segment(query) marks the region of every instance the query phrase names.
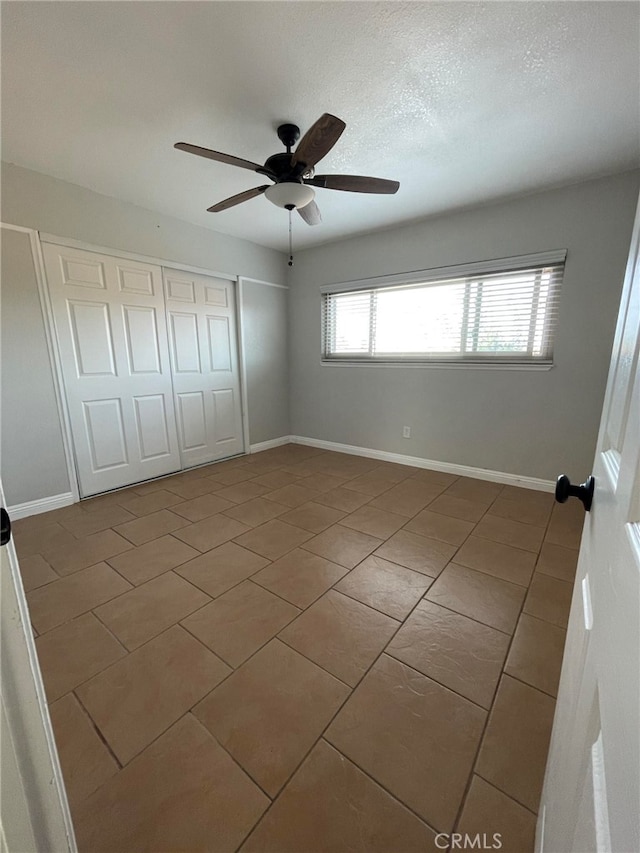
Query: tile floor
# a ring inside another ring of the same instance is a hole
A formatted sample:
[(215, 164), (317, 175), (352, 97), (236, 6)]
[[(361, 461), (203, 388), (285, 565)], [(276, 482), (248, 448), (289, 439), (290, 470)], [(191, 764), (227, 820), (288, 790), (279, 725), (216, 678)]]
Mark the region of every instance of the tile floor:
[(552, 720), (583, 516), (578, 505), (556, 505), (548, 494), (294, 445), (290, 445), (139, 485), (15, 523), (15, 537), (53, 723), (81, 853), (161, 851), (268, 851), (282, 853), (341, 850), (389, 853), (436, 850), (435, 833), (501, 833), (503, 853), (531, 852)]

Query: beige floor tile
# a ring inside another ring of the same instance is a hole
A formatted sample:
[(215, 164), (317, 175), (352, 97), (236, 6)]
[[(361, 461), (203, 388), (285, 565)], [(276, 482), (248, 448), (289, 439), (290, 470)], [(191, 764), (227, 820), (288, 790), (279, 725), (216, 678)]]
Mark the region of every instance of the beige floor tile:
[(483, 740), (476, 767), (477, 774), (532, 811), (537, 813), (541, 793), (551, 731), (555, 702), (551, 697), (506, 675), (501, 680)]
[(540, 491), (514, 485), (506, 485), (500, 494), (500, 498), (525, 504), (531, 504), (544, 507), (551, 509), (554, 505), (554, 496), (552, 493)]
[(271, 490), (277, 490), (298, 482), (300, 477), (284, 471), (275, 471), (260, 475), (254, 478), (252, 481), (267, 487)]
[(302, 549), (295, 549), (252, 576), (252, 580), (300, 608), (306, 608), (324, 593), (347, 573), (347, 569)]
[(547, 526), (551, 512), (551, 504), (538, 504), (524, 500), (520, 501), (506, 498), (500, 496), (492, 505), (490, 509), (490, 515), (509, 519), (542, 527)]
[(317, 492), (328, 492), (341, 487), (347, 478), (339, 476), (318, 473), (306, 476), (298, 482), (298, 485), (307, 488), (311, 489)]
[(210, 478), (204, 477), (205, 478), (187, 479), (182, 479), (168, 483), (165, 487), (167, 490), (186, 500), (190, 500), (216, 491), (220, 488), (225, 488), (220, 484), (214, 484)]
[(135, 545), (141, 545), (149, 541), (178, 530), (188, 525), (189, 521), (168, 510), (164, 509), (140, 517), (135, 520), (118, 526), (115, 530)]
[(200, 552), (192, 548), (170, 535), (166, 535), (107, 560), (117, 571), (135, 585), (141, 584), (198, 556)]
[(404, 529), (392, 536), (376, 550), (375, 555), (432, 577), (437, 577), (456, 552), (456, 547), (435, 539), (431, 539)]
[(479, 705), (488, 709), (491, 704), (509, 645), (508, 635), (425, 600), (421, 601), (386, 648), (387, 653)]
[(77, 689), (77, 695), (121, 763), (127, 763), (226, 677), (230, 670), (221, 660), (180, 627), (176, 625), (108, 668)]
[(527, 587), (533, 573), (537, 555), (529, 551), (471, 535), (455, 555), (455, 563)]
[(63, 774), (66, 792), (72, 809), (96, 790), (119, 771), (120, 767), (97, 733), (89, 717), (81, 707), (72, 692), (50, 705), (49, 709), (59, 758)]
[(19, 559), (39, 554), (45, 555), (67, 546), (74, 547), (77, 543), (76, 537), (58, 523), (54, 522), (43, 524), (33, 524), (31, 517), (23, 520), (23, 525), (19, 526), (20, 519), (12, 523), (12, 534)]
[(172, 507), (172, 511), (184, 518), (192, 522), (198, 522), (211, 516), (231, 508), (235, 505), (230, 501), (226, 500), (217, 493), (215, 494), (207, 494), (182, 502), (176, 506)]
[(240, 504), (255, 498), (263, 496), (271, 491), (268, 487), (249, 481), (233, 485), (224, 487), (215, 494), (235, 504)]
[(367, 505), (359, 509), (342, 519), (340, 523), (344, 526), (381, 539), (386, 539), (402, 527), (406, 522), (406, 517), (389, 512)]
[(135, 515), (121, 506), (113, 505), (95, 511), (78, 513), (61, 522), (62, 526), (79, 539), (84, 538), (97, 532), (134, 519)]
[(83, 539), (62, 545), (58, 545), (43, 551), (43, 556), (56, 572), (61, 575), (67, 575), (115, 556), (132, 548), (131, 543), (112, 530), (105, 530), (91, 535)]
[(447, 491), (429, 504), (429, 510), (440, 514), (461, 520), (475, 523), (479, 521), (486, 512), (489, 506), (489, 501), (468, 500), (469, 499), (452, 495)]
[(115, 506), (119, 506), (125, 500), (139, 496), (132, 488), (127, 488), (80, 500), (77, 506), (84, 512), (93, 512)]
[(559, 627), (540, 620), (523, 613), (520, 618), (513, 640), (505, 668), (506, 673), (538, 689), (555, 697), (557, 693), (566, 636), (566, 631)]
[(300, 613), (299, 609), (277, 597), (267, 590), (249, 581), (245, 581), (224, 594), (205, 607), (183, 620), (184, 627), (233, 667), (239, 666)]
[(534, 814), (478, 776), (474, 775), (456, 831), (471, 838), (486, 835), (492, 845), (499, 841), (502, 853), (534, 853), (535, 840), (536, 818)]
[(183, 529), (176, 531), (174, 535), (178, 538), (199, 551), (204, 553), (250, 530), (247, 526), (224, 515), (218, 514), (209, 518), (193, 524)]
[(146, 497), (154, 493), (168, 489), (168, 485), (173, 481), (186, 482), (188, 478), (182, 473), (172, 475), (136, 484), (128, 490), (129, 496), (121, 495), (121, 503), (125, 498), (132, 499), (136, 499), (140, 497)]
[(575, 549), (568, 548), (545, 541), (542, 546), (536, 567), (536, 571), (556, 578), (568, 582), (573, 583), (575, 578), (579, 551)]
[(303, 486), (296, 483), (292, 483), (269, 493), (265, 496), (268, 500), (277, 502), (290, 508), (294, 508), (315, 500), (320, 493), (317, 491)]
[(272, 520), (236, 538), (238, 544), (270, 560), (274, 560), (311, 539), (313, 534), (298, 527), (284, 523), (279, 520)]
[(281, 516), (280, 520), (308, 531), (317, 534), (328, 528), (342, 519), (345, 514), (343, 511), (314, 502), (308, 502), (292, 510)]
[(437, 848), (433, 831), (329, 744), (321, 739), (269, 811), (242, 847), (242, 853), (324, 853), (342, 850), (357, 853), (389, 853), (393, 851), (405, 853), (435, 853)]
[(176, 569), (177, 573), (212, 597), (217, 597), (257, 572), (269, 563), (267, 559), (232, 542), (228, 542), (201, 555)]
[(451, 563), (429, 589), (425, 597), (435, 603), (507, 633), (513, 633), (526, 590), (522, 587), (464, 567)]
[(475, 528), (474, 535), (479, 537), (533, 552), (537, 554), (541, 546), (544, 535), (545, 528), (487, 514)]
[(255, 475), (249, 466), (243, 466), (237, 465), (231, 468), (223, 469), (216, 465), (212, 471), (211, 476), (207, 475), (214, 485), (220, 485), (229, 486), (253, 479)]
[(93, 614), (87, 613), (59, 627), (36, 639), (36, 647), (45, 686), (47, 700), (50, 704), (127, 654), (126, 650)]
[(424, 594), (432, 582), (431, 578), (373, 555), (364, 560), (336, 585), (337, 591), (349, 596), (395, 619), (402, 620), (406, 617)]
[(425, 468), (412, 469), (411, 479), (423, 483), (441, 485), (446, 488), (453, 484), (459, 478), (454, 475)]
[(226, 516), (236, 519), (249, 527), (257, 527), (289, 511), (289, 507), (273, 500), (269, 500), (259, 497), (238, 505), (230, 505), (230, 508), (225, 511)]
[(173, 572), (169, 571), (96, 609), (95, 614), (110, 629), (127, 649), (132, 650), (161, 633), (210, 601), (210, 597)]
[(444, 485), (422, 483), (410, 478), (398, 484), (370, 502), (370, 506), (401, 515), (410, 519), (423, 509), (444, 491)]
[(93, 853), (168, 853), (172, 851), (231, 851), (236, 849), (269, 805), (269, 800), (215, 741), (202, 725), (190, 714), (184, 717), (76, 810), (75, 825), (79, 849)]
[(271, 797), (275, 796), (300, 763), (349, 694), (349, 688), (332, 676), (278, 640), (273, 640), (196, 706), (194, 714), (250, 775)]
[(131, 513), (138, 517), (151, 514), (161, 510), (181, 504), (183, 499), (178, 495), (163, 488), (154, 491), (147, 495), (143, 496), (123, 502), (122, 506)]
[(482, 709), (390, 657), (382, 655), (328, 728), (326, 737), (333, 745), (440, 832), (449, 832), (453, 826), (481, 736), (486, 714)]
[(78, 502), (42, 513), (38, 513), (19, 519), (12, 520), (12, 534), (17, 535), (28, 534), (37, 530), (43, 527), (48, 527), (54, 523), (62, 525), (63, 522), (83, 515), (83, 510), (84, 504)]
[(314, 500), (319, 503), (338, 509), (344, 512), (351, 512), (371, 501), (371, 497), (342, 487), (338, 487), (328, 492), (320, 493)]
[(434, 539), (453, 545), (460, 546), (475, 527), (472, 522), (461, 520), (437, 513), (428, 509), (422, 511), (407, 523), (404, 530)]
[(124, 593), (132, 588), (130, 584), (107, 564), (102, 562), (30, 592), (27, 597), (31, 620), (40, 635)]
[(383, 543), (381, 539), (347, 528), (337, 524), (303, 544), (305, 549), (348, 568), (353, 568)]
[(464, 477), (460, 477), (446, 489), (446, 496), (461, 498), (474, 502), (490, 504), (500, 496), (504, 488), (502, 484), (487, 481), (474, 478)]
[(305, 611), (279, 635), (284, 642), (352, 687), (359, 681), (399, 626), (398, 622), (346, 596), (331, 590)]
[(370, 498), (376, 497), (387, 491), (395, 485), (401, 478), (390, 473), (380, 473), (376, 470), (363, 474), (345, 483), (344, 488), (358, 492), (362, 494), (370, 496)]
[(585, 516), (583, 508), (579, 501), (561, 504), (555, 504), (545, 538), (549, 543), (579, 550)]
[(535, 572), (524, 606), (524, 612), (543, 620), (563, 628), (567, 628), (573, 590), (572, 584), (541, 573)]
[(59, 579), (60, 576), (54, 571), (41, 555), (37, 554), (19, 559), (20, 573), (25, 593), (43, 586)]

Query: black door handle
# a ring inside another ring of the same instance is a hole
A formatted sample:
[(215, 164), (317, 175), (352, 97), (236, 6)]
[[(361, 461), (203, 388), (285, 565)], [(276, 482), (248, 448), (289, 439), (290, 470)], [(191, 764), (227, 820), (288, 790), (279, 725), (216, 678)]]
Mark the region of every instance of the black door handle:
[(565, 503), (569, 497), (577, 497), (582, 503), (586, 511), (590, 511), (593, 499), (595, 484), (595, 477), (589, 476), (585, 482), (578, 486), (572, 485), (568, 476), (562, 473), (557, 479), (555, 491), (555, 500), (559, 503)]
[(5, 508), (0, 508), (0, 547), (8, 543), (11, 537), (11, 520)]

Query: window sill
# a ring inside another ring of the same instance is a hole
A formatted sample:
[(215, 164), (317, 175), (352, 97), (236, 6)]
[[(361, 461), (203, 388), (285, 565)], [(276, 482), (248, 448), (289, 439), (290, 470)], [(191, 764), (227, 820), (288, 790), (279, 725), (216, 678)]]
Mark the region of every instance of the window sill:
[(543, 363), (539, 364), (531, 363), (502, 363), (494, 362), (485, 364), (470, 362), (418, 362), (378, 361), (321, 359), (321, 367), (373, 367), (377, 368), (426, 369), (482, 370), (531, 371), (550, 371), (555, 365), (551, 363)]

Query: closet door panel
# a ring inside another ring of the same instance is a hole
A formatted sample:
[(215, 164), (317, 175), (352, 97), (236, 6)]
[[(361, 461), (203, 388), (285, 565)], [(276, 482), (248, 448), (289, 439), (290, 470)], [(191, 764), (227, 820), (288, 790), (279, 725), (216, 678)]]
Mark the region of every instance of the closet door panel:
[(43, 250), (64, 380), (81, 495), (84, 497), (177, 471), (180, 465), (167, 334), (161, 269), (156, 266), (82, 250), (44, 243)]
[(236, 327), (235, 291), (233, 282), (212, 277), (165, 269), (164, 276), (174, 386), (179, 428), (180, 450), (184, 468), (235, 455), (244, 451)]

